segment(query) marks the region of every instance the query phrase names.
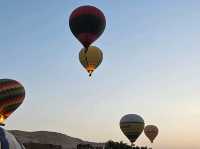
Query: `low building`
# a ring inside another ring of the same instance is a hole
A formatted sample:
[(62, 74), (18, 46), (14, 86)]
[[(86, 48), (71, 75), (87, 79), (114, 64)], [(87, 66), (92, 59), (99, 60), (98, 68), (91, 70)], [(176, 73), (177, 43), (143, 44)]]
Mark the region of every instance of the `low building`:
[(77, 147), (77, 149), (103, 149), (103, 147), (101, 146), (94, 146), (90, 144), (78, 144)]
[(25, 143), (24, 145), (26, 149), (61, 149), (63, 148), (59, 145), (47, 144), (33, 143)]
[(133, 147), (133, 149), (149, 149), (151, 148), (145, 147), (141, 147), (135, 146), (137, 147)]

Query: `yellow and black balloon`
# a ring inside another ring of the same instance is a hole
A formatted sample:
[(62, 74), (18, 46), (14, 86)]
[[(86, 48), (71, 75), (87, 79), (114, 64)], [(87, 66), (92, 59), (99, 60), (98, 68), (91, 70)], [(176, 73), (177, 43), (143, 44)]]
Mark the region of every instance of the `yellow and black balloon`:
[(120, 128), (124, 135), (128, 138), (131, 143), (131, 146), (134, 146), (134, 143), (141, 134), (143, 132), (145, 123), (144, 122), (143, 118), (140, 116), (136, 114), (128, 114), (124, 116), (123, 116), (120, 121)]
[(4, 122), (22, 103), (25, 97), (25, 90), (23, 86), (18, 81), (10, 79), (0, 79), (0, 125), (5, 125)]
[(90, 46), (86, 51), (86, 48), (81, 49), (80, 53), (79, 54), (79, 58), (80, 62), (87, 71), (89, 74), (89, 76), (91, 76), (93, 72), (101, 63), (103, 59), (103, 54), (101, 50), (97, 47), (93, 46)]
[(85, 6), (81, 6), (75, 9), (71, 14), (69, 20), (69, 24), (71, 31), (76, 38), (80, 41), (84, 48), (80, 51), (79, 56), (80, 61), (84, 68), (88, 71), (89, 75), (90, 77), (92, 73), (98, 66), (102, 62), (103, 56), (102, 51), (98, 48), (90, 45), (94, 42), (94, 41), (98, 39), (104, 31), (105, 29), (106, 24), (106, 20), (104, 15), (102, 11), (94, 6), (87, 5)]

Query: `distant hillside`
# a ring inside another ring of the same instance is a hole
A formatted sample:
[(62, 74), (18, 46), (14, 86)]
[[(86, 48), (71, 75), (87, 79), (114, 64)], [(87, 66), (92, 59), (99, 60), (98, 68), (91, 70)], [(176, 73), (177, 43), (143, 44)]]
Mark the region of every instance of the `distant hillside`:
[(55, 145), (62, 146), (62, 149), (76, 149), (77, 144), (90, 144), (94, 146), (103, 146), (103, 143), (99, 143), (91, 142), (84, 141), (80, 139), (71, 137), (60, 133), (54, 132), (42, 131), (32, 132), (28, 132), (16, 130), (12, 130), (8, 131), (10, 132), (16, 137), (19, 142), (24, 144), (31, 143), (46, 144), (50, 144)]

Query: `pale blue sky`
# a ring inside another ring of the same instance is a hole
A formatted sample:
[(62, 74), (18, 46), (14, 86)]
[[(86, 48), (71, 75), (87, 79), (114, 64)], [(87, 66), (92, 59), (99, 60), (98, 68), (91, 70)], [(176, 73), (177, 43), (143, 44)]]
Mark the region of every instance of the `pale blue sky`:
[[(27, 95), (23, 104), (7, 121), (6, 129), (16, 129), (33, 131), (38, 130), (47, 130), (56, 131), (91, 141), (106, 141), (110, 139), (128, 142), (119, 129), (119, 119), (126, 113), (136, 113), (142, 115), (147, 124), (157, 124), (160, 129), (160, 133), (155, 143), (155, 148), (166, 149), (184, 149), (188, 148), (199, 149), (200, 130), (198, 126), (200, 122), (200, 79), (200, 53), (199, 49), (200, 29), (200, 0), (170, 0), (166, 1), (156, 0), (143, 0), (109, 1), (105, 0), (97, 1), (84, 0), (80, 1), (68, 0), (14, 0), (0, 0), (0, 66), (1, 70), (0, 77), (18, 80), (25, 85)], [(68, 18), (73, 9), (79, 6), (89, 4), (94, 5), (103, 11), (107, 20), (106, 30), (102, 35), (93, 45), (101, 48), (104, 54), (104, 61), (95, 72), (91, 80), (87, 74), (79, 63), (78, 54), (82, 47), (72, 34), (68, 25)], [(137, 144), (148, 144), (148, 140), (142, 135), (138, 140)]]

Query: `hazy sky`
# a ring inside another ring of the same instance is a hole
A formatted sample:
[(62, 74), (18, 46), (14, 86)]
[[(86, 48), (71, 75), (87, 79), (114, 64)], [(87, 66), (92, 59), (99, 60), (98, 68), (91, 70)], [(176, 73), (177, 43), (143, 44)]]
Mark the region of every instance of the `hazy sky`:
[[(159, 126), (160, 133), (155, 142), (154, 146), (158, 149), (184, 149), (188, 148), (199, 149), (200, 128), (198, 128), (200, 123), (200, 48), (200, 1), (196, 0), (117, 0), (104, 0), (94, 1), (84, 0), (80, 1), (70, 0), (0, 0), (0, 77), (15, 79), (21, 82), (26, 87), (26, 99), (19, 109), (6, 121), (8, 129), (16, 129), (32, 131), (41, 130), (56, 131), (91, 141), (104, 141), (111, 140), (129, 142), (119, 129), (119, 120), (125, 113), (139, 113), (145, 120), (146, 124), (155, 124)], [(107, 20), (107, 24), (105, 32), (93, 45), (97, 46), (102, 49), (104, 56), (103, 62), (95, 72), (90, 80), (86, 72), (79, 63), (78, 54), (82, 46), (71, 33), (68, 24), (68, 18), (73, 9), (79, 6), (89, 4), (94, 5), (103, 11)], [(149, 144), (143, 133), (136, 144)]]

